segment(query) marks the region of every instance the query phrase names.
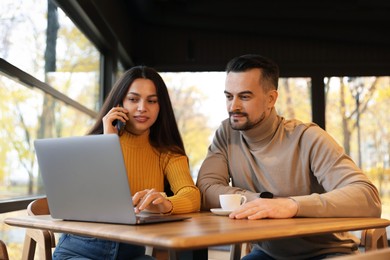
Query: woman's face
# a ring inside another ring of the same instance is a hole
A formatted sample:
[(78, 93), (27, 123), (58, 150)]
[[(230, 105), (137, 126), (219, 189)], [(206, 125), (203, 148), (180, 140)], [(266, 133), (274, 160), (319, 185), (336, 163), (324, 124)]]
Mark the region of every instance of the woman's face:
[(123, 107), (129, 112), (128, 115), (129, 119), (126, 124), (126, 130), (136, 135), (140, 135), (149, 129), (155, 122), (158, 116), (160, 108), (155, 84), (149, 79), (139, 78), (134, 81), (130, 86), (126, 95), (123, 101)]

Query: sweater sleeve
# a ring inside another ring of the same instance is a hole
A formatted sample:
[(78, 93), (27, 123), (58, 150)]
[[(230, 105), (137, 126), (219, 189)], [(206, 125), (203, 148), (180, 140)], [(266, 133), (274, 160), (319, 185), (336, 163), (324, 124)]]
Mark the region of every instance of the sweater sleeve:
[(199, 211), (200, 207), (200, 193), (198, 189), (195, 185), (193, 180), (191, 176), (188, 164), (187, 157), (183, 156), (171, 156), (165, 169), (165, 173), (166, 175), (172, 191), (174, 195), (167, 198), (172, 202), (173, 208), (172, 214), (178, 214), (194, 212)]
[(217, 130), (212, 143), (209, 147), (207, 156), (203, 162), (198, 175), (197, 182), (197, 186), (199, 187), (201, 194), (201, 204), (202, 210), (208, 210), (211, 208), (220, 208), (219, 194), (238, 193), (246, 196), (249, 202), (259, 197), (259, 193), (255, 193), (238, 187), (233, 187), (231, 184), (231, 180), (228, 167), (227, 146), (227, 142), (229, 142), (229, 137), (227, 128), (231, 127), (225, 123)]
[(320, 194), (315, 193), (307, 195), (290, 197), (298, 203), (298, 209), (297, 216), (302, 217), (380, 217), (381, 213), (381, 203), (378, 191), (363, 172), (356, 165), (349, 156), (346, 155), (343, 150), (330, 135), (318, 127), (309, 127), (302, 137), (302, 156), (309, 158), (311, 170), (316, 178), (319, 184), (324, 188), (325, 192)]

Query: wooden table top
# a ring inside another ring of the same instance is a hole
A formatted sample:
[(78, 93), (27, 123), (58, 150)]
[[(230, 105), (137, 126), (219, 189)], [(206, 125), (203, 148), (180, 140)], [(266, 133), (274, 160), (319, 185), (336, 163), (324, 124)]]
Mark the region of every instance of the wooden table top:
[(70, 233), (107, 239), (117, 241), (151, 246), (164, 249), (179, 250), (202, 248), (219, 245), (225, 245), (245, 242), (304, 236), (346, 231), (380, 228), (390, 225), (390, 221), (386, 219), (374, 218), (303, 218), (281, 219), (243, 220), (236, 220), (223, 216), (218, 216), (208, 212), (185, 214), (193, 218), (184, 221), (142, 225), (131, 225), (67, 221), (54, 219), (47, 215), (37, 216), (27, 216), (7, 218), (3, 221), (9, 225), (27, 228), (45, 229), (61, 233)]

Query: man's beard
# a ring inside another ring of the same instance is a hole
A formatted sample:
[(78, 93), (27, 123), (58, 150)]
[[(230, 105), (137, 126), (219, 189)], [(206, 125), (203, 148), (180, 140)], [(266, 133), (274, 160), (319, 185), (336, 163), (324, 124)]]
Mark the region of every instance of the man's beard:
[[(260, 120), (254, 121), (256, 122), (251, 122), (248, 117), (247, 113), (235, 112), (230, 112), (229, 115), (229, 122), (232, 129), (237, 130), (243, 131), (251, 129), (258, 125), (261, 121), (262, 122), (265, 117), (265, 113), (264, 111), (259, 119)], [(232, 115), (235, 115), (233, 114), (239, 115), (246, 116), (244, 117), (248, 120), (246, 122), (241, 125), (240, 125), (237, 123), (236, 125), (233, 118), (232, 120)]]

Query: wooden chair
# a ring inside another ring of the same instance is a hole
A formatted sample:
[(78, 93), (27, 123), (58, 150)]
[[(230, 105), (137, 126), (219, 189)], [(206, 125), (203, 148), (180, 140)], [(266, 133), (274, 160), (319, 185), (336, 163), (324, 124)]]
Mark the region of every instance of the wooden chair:
[[(26, 229), (26, 233), (24, 243), (22, 256), (22, 260), (33, 260), (35, 255), (36, 248), (38, 245), (39, 250), (37, 251), (41, 254), (40, 259), (48, 260), (52, 260), (52, 248), (54, 248), (56, 243), (54, 233), (50, 231), (45, 230), (31, 229)], [(27, 210), (28, 215), (46, 215), (50, 214), (48, 204), (46, 198), (41, 198), (33, 201), (28, 205)]]
[(364, 246), (365, 250), (365, 251), (369, 251), (384, 248), (388, 248), (388, 242), (387, 237), (386, 228), (380, 228), (378, 229), (372, 229), (364, 230), (362, 231), (361, 240), (361, 246)]
[(338, 260), (389, 260), (390, 258), (390, 248), (384, 248), (376, 250), (375, 250), (362, 254), (343, 256), (333, 258), (331, 259)]
[[(380, 228), (376, 229), (372, 229), (364, 230), (361, 233), (361, 241), (360, 246), (364, 247), (364, 251), (367, 252), (374, 250), (388, 248), (388, 244), (387, 237), (386, 228)], [(251, 251), (251, 243), (243, 243), (241, 244), (237, 244), (231, 245), (230, 256), (230, 260), (238, 260), (240, 259)]]
[(7, 248), (5, 244), (1, 239), (0, 242), (0, 260), (9, 260), (9, 258)]

